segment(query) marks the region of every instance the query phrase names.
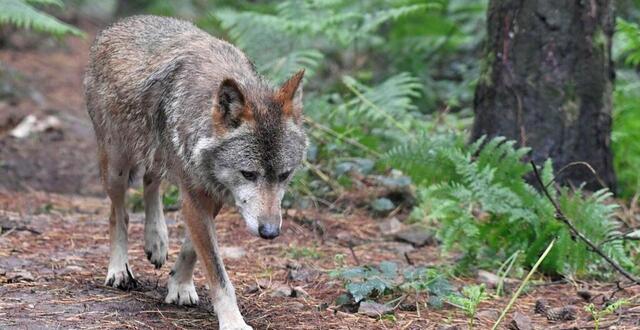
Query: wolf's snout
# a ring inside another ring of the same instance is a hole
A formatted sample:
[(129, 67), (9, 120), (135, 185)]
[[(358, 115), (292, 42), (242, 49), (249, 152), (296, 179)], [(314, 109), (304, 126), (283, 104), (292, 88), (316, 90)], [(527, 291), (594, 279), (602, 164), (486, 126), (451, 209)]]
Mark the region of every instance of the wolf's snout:
[(259, 225), (259, 229), (258, 231), (261, 238), (268, 239), (273, 239), (280, 235), (280, 229), (278, 225), (277, 224), (265, 223), (264, 223)]

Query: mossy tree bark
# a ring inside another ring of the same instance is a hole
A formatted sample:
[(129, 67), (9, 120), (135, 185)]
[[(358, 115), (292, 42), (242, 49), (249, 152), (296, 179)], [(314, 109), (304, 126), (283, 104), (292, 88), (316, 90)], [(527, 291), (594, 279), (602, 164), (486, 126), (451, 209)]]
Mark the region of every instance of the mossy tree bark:
[(571, 166), (558, 174), (558, 178), (562, 183), (580, 184), (584, 182), (589, 190), (602, 188), (600, 181), (615, 190), (615, 178), (610, 147), (613, 67), (611, 59), (611, 42), (614, 29), (613, 1), (597, 0), (558, 1), (552, 0), (490, 0), (487, 16), (488, 22), (488, 35), (483, 72), (476, 89), (474, 103), (476, 115), (472, 132), (472, 140), (483, 136), (504, 136), (519, 141), (520, 145), (532, 148), (531, 159), (540, 164), (551, 157), (557, 170), (573, 162), (587, 162), (597, 171), (598, 179), (585, 166)]

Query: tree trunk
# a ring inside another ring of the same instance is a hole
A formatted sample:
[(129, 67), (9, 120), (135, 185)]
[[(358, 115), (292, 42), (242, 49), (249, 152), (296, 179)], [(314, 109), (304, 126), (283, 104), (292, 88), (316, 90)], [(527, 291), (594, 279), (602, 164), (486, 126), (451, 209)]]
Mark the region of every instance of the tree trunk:
[(489, 137), (501, 135), (518, 141), (520, 145), (532, 148), (530, 158), (539, 164), (552, 157), (556, 171), (574, 162), (587, 162), (597, 173), (596, 177), (585, 165), (570, 166), (557, 175), (560, 182), (578, 185), (585, 182), (588, 189), (599, 189), (603, 185), (615, 190), (615, 178), (610, 147), (613, 67), (611, 59), (611, 42), (614, 29), (613, 1), (601, 0), (490, 0), (488, 11), (488, 34), (483, 71), (476, 89), (474, 103), (476, 115), (472, 132), (472, 140), (484, 135)]

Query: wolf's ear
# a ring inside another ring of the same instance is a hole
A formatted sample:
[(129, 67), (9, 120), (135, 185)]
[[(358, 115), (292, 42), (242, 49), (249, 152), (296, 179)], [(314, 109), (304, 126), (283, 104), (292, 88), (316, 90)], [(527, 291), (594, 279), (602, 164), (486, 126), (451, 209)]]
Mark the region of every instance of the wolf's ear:
[(303, 95), (302, 88), (302, 81), (305, 71), (303, 68), (285, 82), (283, 84), (278, 92), (278, 97), (283, 104), (283, 111), (286, 116), (292, 116), (296, 122), (301, 123), (303, 107), (302, 100)]
[(214, 112), (214, 119), (216, 126), (227, 128), (236, 128), (240, 125), (243, 118), (248, 110), (245, 105), (245, 98), (237, 83), (232, 79), (225, 79), (222, 82), (218, 91), (217, 100), (217, 111)]

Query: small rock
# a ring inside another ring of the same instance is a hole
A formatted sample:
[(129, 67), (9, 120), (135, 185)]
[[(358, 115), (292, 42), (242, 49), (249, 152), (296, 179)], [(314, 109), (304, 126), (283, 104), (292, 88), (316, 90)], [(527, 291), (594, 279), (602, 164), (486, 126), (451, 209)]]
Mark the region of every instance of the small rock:
[(291, 260), (286, 263), (286, 268), (291, 269), (299, 269), (303, 267), (303, 265), (297, 261), (293, 260)]
[(500, 315), (498, 311), (494, 310), (482, 310), (484, 311), (480, 311), (476, 314), (476, 318), (480, 320), (481, 319), (489, 320), (492, 321), (496, 321), (499, 317)]
[(289, 305), (290, 307), (297, 310), (301, 310), (305, 308), (305, 305), (300, 302), (296, 301), (294, 301), (290, 304)]
[(298, 286), (294, 287), (293, 288), (292, 297), (308, 297), (309, 295), (302, 287)]
[(301, 268), (293, 269), (289, 269), (288, 274), (288, 279), (294, 281), (310, 282), (311, 281), (317, 277), (319, 273), (315, 270), (308, 267), (299, 267)]
[(403, 228), (403, 225), (397, 218), (393, 217), (389, 219), (384, 221), (383, 221), (378, 224), (378, 226), (380, 230), (383, 235), (392, 235), (398, 232)]
[(400, 231), (395, 234), (395, 239), (401, 241), (410, 243), (416, 247), (421, 247), (427, 245), (431, 245), (435, 244), (435, 239), (433, 234), (427, 231), (424, 227), (418, 225), (414, 225), (404, 229)]
[(372, 244), (372, 249), (373, 247), (388, 251), (401, 255), (415, 251), (415, 247), (411, 244), (402, 242), (390, 241), (392, 242), (382, 242), (378, 244)]
[(500, 277), (493, 273), (487, 271), (481, 270), (479, 270), (477, 274), (477, 280), (481, 283), (482, 283), (486, 284), (488, 288), (496, 288), (500, 280)]
[(383, 315), (392, 313), (393, 309), (387, 305), (381, 304), (374, 302), (369, 301), (365, 301), (360, 303), (360, 305), (358, 309), (358, 313), (371, 317), (375, 318), (379, 318)]
[(246, 294), (250, 294), (258, 292), (260, 289), (258, 285), (257, 284), (253, 284), (249, 286), (244, 290), (245, 295)]
[(245, 256), (246, 255), (246, 251), (242, 247), (238, 246), (222, 246), (220, 250), (221, 254), (223, 258), (232, 259), (239, 259)]
[(590, 291), (586, 289), (582, 289), (577, 291), (577, 295), (584, 300), (588, 302), (591, 301), (592, 297), (592, 295)]
[(336, 234), (336, 238), (342, 246), (356, 246), (360, 244), (361, 240), (357, 238), (352, 236), (349, 232), (345, 231), (341, 231)]
[(269, 295), (272, 297), (292, 297), (294, 293), (294, 292), (291, 287), (285, 284), (281, 283), (272, 283), (271, 288), (270, 286), (271, 291)]
[(439, 330), (462, 330), (463, 328), (458, 325), (443, 325), (445, 326), (440, 326), (436, 329)]
[(75, 265), (71, 265), (67, 266), (59, 272), (61, 273), (59, 274), (75, 274), (80, 273), (84, 270), (82, 267)]
[[(477, 276), (478, 281), (485, 284), (489, 288), (496, 288), (501, 280), (500, 276), (490, 272), (482, 270), (479, 270)], [(519, 283), (518, 280), (513, 279), (509, 278), (503, 278), (503, 286), (505, 287)]]
[(512, 319), (508, 325), (508, 329), (513, 330), (532, 330), (534, 329), (530, 318), (527, 316), (519, 312), (515, 312)]
[(8, 133), (13, 137), (18, 139), (22, 139), (27, 137), (33, 133), (37, 133), (52, 129), (59, 129), (62, 125), (60, 120), (54, 116), (47, 116), (42, 120), (38, 120), (35, 115), (28, 115), (14, 128)]
[(384, 198), (379, 198), (373, 201), (371, 205), (374, 211), (381, 213), (385, 213), (390, 211), (394, 209), (396, 207), (395, 206), (391, 200), (383, 197)]
[(7, 278), (9, 283), (27, 282), (31, 282), (36, 281), (34, 277), (30, 272), (26, 271), (20, 271), (18, 272), (7, 272), (6, 275)]
[(263, 279), (258, 279), (255, 284), (253, 284), (248, 287), (243, 291), (248, 294), (251, 293), (255, 293), (261, 290), (267, 289), (271, 286), (271, 282), (269, 280)]

